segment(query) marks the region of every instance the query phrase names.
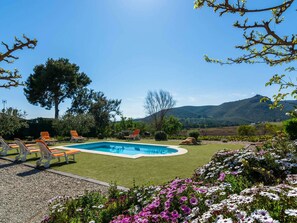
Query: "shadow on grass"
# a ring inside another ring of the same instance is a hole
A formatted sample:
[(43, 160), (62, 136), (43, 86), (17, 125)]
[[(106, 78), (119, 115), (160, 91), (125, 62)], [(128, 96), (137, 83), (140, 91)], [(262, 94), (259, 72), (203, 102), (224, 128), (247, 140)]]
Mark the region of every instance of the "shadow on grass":
[(40, 159), (40, 157), (32, 157), (28, 159), (28, 157), (26, 161), (36, 161)]
[(7, 157), (14, 156), (18, 155), (20, 153), (9, 153), (8, 152)]
[(52, 167), (58, 167), (66, 165), (72, 165), (76, 163), (76, 161), (69, 161), (69, 163), (63, 162), (59, 162), (53, 163), (49, 166)]

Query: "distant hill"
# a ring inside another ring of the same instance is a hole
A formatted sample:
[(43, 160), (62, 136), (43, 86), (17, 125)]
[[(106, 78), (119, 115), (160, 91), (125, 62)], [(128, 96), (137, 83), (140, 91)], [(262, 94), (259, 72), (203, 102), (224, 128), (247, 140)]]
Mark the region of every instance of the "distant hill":
[[(180, 120), (184, 125), (186, 127), (211, 127), (228, 126), (246, 124), (264, 122), (277, 122), (282, 121), (288, 119), (285, 113), (293, 109), (297, 105), (297, 101), (282, 101), (284, 108), (283, 110), (277, 109), (269, 109), (269, 104), (273, 103), (270, 101), (261, 104), (260, 99), (264, 97), (260, 95), (253, 96), (255, 97), (231, 102), (227, 102), (217, 106), (186, 106), (174, 108), (168, 112), (168, 116), (172, 115), (180, 119)], [(149, 116), (140, 120), (147, 121), (151, 118)]]

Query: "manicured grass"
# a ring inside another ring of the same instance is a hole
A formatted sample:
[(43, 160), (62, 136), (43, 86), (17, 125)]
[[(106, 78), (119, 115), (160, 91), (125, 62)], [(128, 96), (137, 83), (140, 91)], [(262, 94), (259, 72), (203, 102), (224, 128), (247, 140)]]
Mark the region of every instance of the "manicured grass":
[[(57, 164), (54, 160), (51, 168), (61, 171), (67, 172), (107, 182), (109, 183), (114, 182), (118, 185), (129, 187), (133, 186), (133, 181), (137, 185), (156, 185), (165, 183), (177, 177), (185, 178), (192, 176), (196, 168), (205, 164), (209, 161), (213, 154), (219, 150), (226, 148), (231, 149), (238, 149), (242, 147), (242, 145), (220, 144), (208, 144), (210, 145), (188, 146), (181, 146), (189, 151), (187, 154), (183, 155), (168, 157), (158, 157), (154, 158), (146, 157), (136, 159), (124, 158), (86, 153), (80, 153), (77, 157), (77, 162), (66, 165), (62, 164)], [(164, 142), (156, 142), (153, 140), (141, 140), (140, 143), (152, 143), (170, 145), (178, 145), (179, 141), (172, 140)], [(32, 159), (27, 162), (35, 163), (34, 156), (32, 156)]]

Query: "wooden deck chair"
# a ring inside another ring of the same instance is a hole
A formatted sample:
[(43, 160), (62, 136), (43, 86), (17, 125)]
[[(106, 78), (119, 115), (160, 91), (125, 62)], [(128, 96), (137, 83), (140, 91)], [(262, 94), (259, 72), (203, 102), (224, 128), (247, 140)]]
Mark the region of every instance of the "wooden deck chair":
[(50, 137), (50, 136), (49, 132), (45, 131), (41, 131), (43, 132), (40, 132), (40, 139), (44, 141), (47, 145), (53, 145), (58, 141), (54, 139)]
[(7, 155), (8, 151), (13, 150), (17, 150), (15, 151), (19, 152), (19, 149), (18, 145), (14, 144), (7, 144), (1, 136), (0, 137), (0, 155), (4, 156)]
[(135, 129), (133, 133), (128, 136), (125, 136), (126, 139), (132, 139), (133, 140), (140, 139), (139, 137), (140, 131), (140, 129)]
[(23, 141), (17, 138), (15, 138), (15, 141), (16, 143), (19, 147), (19, 154), (15, 159), (16, 161), (20, 160), (24, 162), (25, 160), (26, 162), (27, 156), (27, 155), (34, 154), (37, 158), (37, 154), (41, 151), (40, 150), (35, 148), (34, 146), (33, 148), (33, 144), (29, 144), (27, 145), (23, 143)]
[(43, 164), (45, 168), (48, 168), (50, 165), (50, 161), (57, 158), (60, 163), (60, 158), (63, 157), (65, 158), (66, 163), (69, 163), (69, 156), (72, 156), (72, 160), (75, 161), (75, 154), (77, 154), (81, 151), (77, 150), (72, 150), (62, 151), (54, 150), (56, 151), (51, 150), (43, 140), (36, 140), (38, 146), (39, 146), (41, 157), (36, 163), (37, 167)]
[(71, 137), (70, 141), (73, 142), (82, 142), (86, 140), (85, 137), (81, 136), (79, 136), (76, 130), (72, 130), (70, 131)]

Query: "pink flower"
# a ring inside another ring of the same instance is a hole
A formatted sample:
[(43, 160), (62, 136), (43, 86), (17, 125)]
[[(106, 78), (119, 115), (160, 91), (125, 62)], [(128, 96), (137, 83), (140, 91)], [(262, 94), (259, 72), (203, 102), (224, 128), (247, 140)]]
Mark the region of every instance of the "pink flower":
[(219, 177), (218, 180), (220, 181), (224, 181), (226, 174), (223, 172), (221, 172)]

